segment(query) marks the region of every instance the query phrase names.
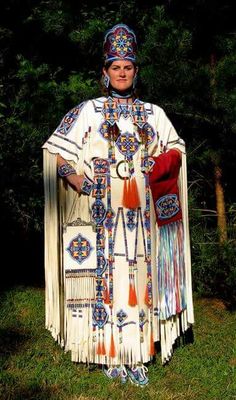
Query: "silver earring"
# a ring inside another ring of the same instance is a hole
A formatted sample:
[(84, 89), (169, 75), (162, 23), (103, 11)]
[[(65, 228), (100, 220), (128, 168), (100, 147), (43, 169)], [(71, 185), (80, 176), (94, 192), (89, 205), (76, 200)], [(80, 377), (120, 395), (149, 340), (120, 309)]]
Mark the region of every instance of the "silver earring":
[(110, 83), (110, 79), (108, 75), (103, 75), (103, 83), (106, 88), (108, 88)]

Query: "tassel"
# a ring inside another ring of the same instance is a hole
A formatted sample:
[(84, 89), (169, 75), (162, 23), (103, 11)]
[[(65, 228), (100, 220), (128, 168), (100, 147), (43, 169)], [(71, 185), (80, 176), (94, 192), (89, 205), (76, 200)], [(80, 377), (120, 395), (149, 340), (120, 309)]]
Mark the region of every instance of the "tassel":
[(133, 176), (131, 179), (129, 189), (129, 199), (130, 207), (128, 208), (134, 209), (139, 207), (140, 205), (140, 200), (139, 195), (138, 188), (136, 180), (137, 179)]
[(145, 296), (145, 303), (148, 307), (150, 304), (149, 303), (148, 288), (148, 284), (146, 285)]
[(106, 304), (110, 304), (110, 301), (108, 288), (107, 283), (105, 277), (103, 281), (104, 290), (104, 294), (103, 296), (105, 305)]
[(113, 358), (116, 356), (115, 344), (114, 341), (113, 332), (112, 330), (111, 337), (111, 341), (110, 345), (109, 356)]
[(133, 306), (132, 307), (137, 305), (137, 299), (135, 287), (133, 283), (131, 282), (130, 281), (129, 288), (129, 300), (128, 302), (129, 306)]
[(123, 207), (128, 208), (128, 188), (127, 179), (126, 176), (124, 180), (123, 193), (123, 197), (122, 201)]
[(132, 177), (130, 180), (129, 178), (127, 183), (127, 178), (124, 179), (123, 198), (122, 203), (124, 208), (134, 209), (138, 208), (140, 205), (140, 201), (137, 183), (135, 177)]
[(153, 331), (151, 327), (150, 343), (150, 353), (149, 351), (150, 356), (154, 356), (155, 354), (155, 349), (153, 335)]
[(106, 355), (106, 351), (104, 341), (104, 335), (103, 333), (103, 338), (101, 346), (101, 355)]
[(97, 355), (102, 355), (102, 350), (100, 342), (100, 333), (99, 335), (98, 344), (97, 351)]

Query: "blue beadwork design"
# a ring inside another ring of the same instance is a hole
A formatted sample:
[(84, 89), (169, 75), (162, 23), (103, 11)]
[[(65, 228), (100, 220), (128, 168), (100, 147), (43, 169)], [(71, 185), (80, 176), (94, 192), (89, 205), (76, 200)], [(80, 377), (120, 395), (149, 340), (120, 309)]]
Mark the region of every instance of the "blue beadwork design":
[(72, 239), (67, 249), (66, 249), (74, 260), (80, 264), (82, 264), (90, 255), (92, 250), (94, 249), (88, 239), (83, 236), (79, 233), (76, 237)]
[(107, 268), (107, 261), (104, 255), (102, 250), (97, 250), (97, 265), (96, 272), (98, 277), (101, 277), (106, 270)]
[(163, 196), (157, 200), (155, 204), (158, 215), (160, 219), (167, 219), (171, 218), (175, 215), (180, 211), (180, 206), (178, 198), (176, 194), (168, 194), (164, 196)]
[(147, 160), (147, 171), (150, 172), (153, 168), (155, 164), (155, 162), (153, 158), (149, 157)]
[(145, 109), (144, 103), (137, 99), (133, 102), (132, 107), (132, 112), (131, 110), (132, 115), (132, 119), (133, 123), (141, 128), (143, 128), (147, 120), (148, 116), (148, 115)]
[(106, 32), (103, 45), (104, 47), (104, 54), (105, 62), (113, 61), (117, 59), (122, 59), (129, 60), (135, 63), (136, 59), (136, 50), (137, 46), (136, 37), (134, 31), (130, 29), (127, 25), (123, 24), (117, 24), (111, 29)]
[(66, 163), (58, 167), (58, 175), (63, 178), (69, 176), (73, 174), (76, 174), (76, 171), (70, 164)]
[(104, 306), (102, 302), (101, 301), (97, 301), (96, 305), (95, 303), (95, 308), (93, 312), (93, 319), (94, 325), (96, 325), (100, 328), (102, 328), (106, 323), (108, 319), (108, 315)]
[(104, 103), (103, 108), (101, 112), (108, 124), (112, 126), (118, 121), (120, 116), (120, 112), (121, 112), (115, 101), (110, 97), (108, 97), (106, 101)]
[(104, 226), (107, 228), (105, 229), (111, 230), (114, 226), (114, 224), (115, 212), (111, 209), (107, 211), (106, 220), (105, 218)]
[(90, 195), (91, 192), (93, 188), (94, 183), (89, 178), (85, 176), (83, 180), (83, 182), (81, 188), (82, 193), (89, 195)]
[(104, 204), (101, 200), (97, 199), (96, 200), (92, 206), (92, 217), (95, 223), (98, 225), (102, 224), (103, 220), (104, 221), (106, 214), (106, 209)]
[(94, 174), (98, 175), (100, 174), (105, 175), (109, 173), (109, 164), (108, 160), (100, 158), (97, 158), (93, 160), (94, 166)]
[(116, 315), (117, 319), (117, 325), (118, 327), (123, 325), (123, 324), (125, 320), (126, 318), (127, 320), (128, 315), (126, 314), (124, 310), (122, 310), (122, 309), (118, 311)]
[(121, 112), (121, 115), (126, 119), (131, 115), (130, 110), (131, 106), (129, 104), (125, 104), (119, 103), (118, 106)]
[(99, 175), (94, 177), (94, 184), (92, 196), (97, 198), (96, 199), (104, 198), (103, 197), (105, 196), (106, 182), (106, 177), (101, 175)]
[(153, 128), (149, 123), (145, 123), (143, 127), (143, 129), (145, 132), (147, 139), (147, 144), (148, 146), (153, 142), (156, 135), (156, 134)]
[(102, 137), (106, 140), (110, 139), (109, 138), (109, 123), (107, 121), (103, 121), (100, 127), (99, 126), (99, 130), (98, 130)]
[(128, 229), (131, 231), (133, 231), (135, 229), (136, 225), (135, 219), (136, 215), (136, 211), (134, 210), (128, 210), (126, 216), (127, 214), (127, 220), (128, 218), (127, 225)]
[(103, 294), (104, 288), (103, 281), (102, 277), (98, 276), (96, 280), (96, 297), (97, 299), (102, 300), (103, 298)]
[(142, 308), (139, 313), (139, 325), (142, 329), (144, 325), (147, 321), (146, 316), (146, 314)]
[(60, 124), (56, 130), (56, 132), (65, 135), (67, 135), (73, 126), (75, 122), (78, 118), (82, 109), (86, 102), (82, 102), (67, 113), (62, 120)]
[(126, 159), (129, 159), (133, 157), (133, 156), (137, 151), (139, 147), (139, 143), (135, 136), (132, 134), (128, 132), (123, 132), (118, 138), (116, 142), (116, 145), (120, 152), (122, 154), (128, 158)]

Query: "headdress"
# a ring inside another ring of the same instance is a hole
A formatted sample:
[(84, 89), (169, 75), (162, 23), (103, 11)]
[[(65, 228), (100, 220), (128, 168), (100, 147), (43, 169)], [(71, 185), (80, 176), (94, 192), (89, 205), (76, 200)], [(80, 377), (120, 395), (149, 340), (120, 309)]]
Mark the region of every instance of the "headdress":
[(135, 62), (136, 60), (137, 43), (136, 38), (134, 31), (130, 29), (127, 25), (123, 24), (117, 24), (112, 28), (105, 33), (104, 41), (103, 45), (104, 51), (104, 55), (105, 63), (112, 61), (121, 59), (130, 61)]

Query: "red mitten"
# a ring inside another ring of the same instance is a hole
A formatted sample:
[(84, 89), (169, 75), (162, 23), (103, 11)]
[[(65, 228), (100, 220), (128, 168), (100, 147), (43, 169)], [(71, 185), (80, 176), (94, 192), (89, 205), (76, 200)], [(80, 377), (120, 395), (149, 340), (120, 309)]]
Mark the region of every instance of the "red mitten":
[(149, 174), (149, 181), (154, 203), (157, 221), (158, 225), (161, 226), (182, 219), (182, 215), (179, 198), (179, 190), (177, 181), (181, 162), (181, 158), (179, 152), (173, 149), (156, 157), (152, 157), (154, 164)]

